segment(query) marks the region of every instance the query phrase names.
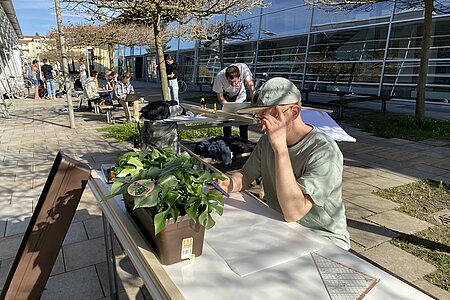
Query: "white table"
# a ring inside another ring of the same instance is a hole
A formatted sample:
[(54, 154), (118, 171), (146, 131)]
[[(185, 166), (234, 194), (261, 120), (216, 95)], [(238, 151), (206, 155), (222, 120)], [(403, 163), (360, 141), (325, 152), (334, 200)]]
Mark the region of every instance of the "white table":
[[(116, 197), (108, 201), (99, 202), (108, 228), (109, 224), (128, 255), (145, 284), (154, 299), (316, 299), (331, 299), (315, 264), (311, 251), (323, 256), (333, 265), (333, 261), (355, 270), (380, 280), (367, 294), (364, 299), (433, 299), (427, 295), (356, 256), (319, 237), (297, 223), (286, 223), (281, 220), (281, 216), (250, 195), (243, 193), (234, 193), (227, 199), (223, 216), (216, 218), (217, 223), (214, 228), (206, 232), (203, 254), (192, 261), (185, 261), (169, 266), (162, 266), (153, 253), (151, 248), (127, 213), (120, 197)], [(110, 192), (100, 171), (93, 171), (89, 185), (98, 201)], [(107, 240), (107, 250), (111, 250), (110, 244)], [(106, 231), (104, 236), (109, 239)]]

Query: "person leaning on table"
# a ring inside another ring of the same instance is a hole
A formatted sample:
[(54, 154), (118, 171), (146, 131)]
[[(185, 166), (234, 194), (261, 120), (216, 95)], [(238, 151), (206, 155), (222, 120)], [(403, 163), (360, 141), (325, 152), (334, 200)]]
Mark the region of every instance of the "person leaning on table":
[(267, 204), (272, 208), (280, 212), (287, 222), (297, 222), (308, 228), (342, 248), (348, 250), (350, 245), (342, 196), (343, 155), (335, 142), (316, 128), (303, 122), (301, 116), (301, 94), (295, 85), (285, 78), (277, 77), (267, 81), (260, 89), (255, 97), (253, 107), (238, 110), (238, 113), (253, 113), (255, 117), (260, 120), (260, 130), (265, 133), (258, 142), (246, 163), (241, 170), (219, 183), (228, 192), (235, 192), (243, 190), (255, 179), (262, 177)]
[[(113, 99), (118, 100), (119, 104), (123, 107), (127, 121), (132, 122), (131, 114), (129, 110), (128, 102), (125, 100), (127, 95), (134, 93), (134, 88), (130, 82), (130, 74), (124, 74), (121, 81), (117, 82), (114, 87), (113, 94)], [(133, 110), (134, 120), (137, 121), (139, 120), (139, 105), (138, 101), (133, 101)]]
[[(247, 92), (245, 86), (246, 83), (251, 97), (253, 98), (255, 91), (252, 74), (247, 65), (243, 63), (236, 63), (220, 71), (216, 76), (213, 86), (213, 90), (217, 95), (219, 101), (222, 105), (228, 102), (244, 102), (247, 98)], [(241, 138), (248, 139), (248, 125), (240, 125), (239, 128)], [(223, 129), (224, 136), (229, 138), (232, 134), (232, 130), (230, 126), (224, 126)]]

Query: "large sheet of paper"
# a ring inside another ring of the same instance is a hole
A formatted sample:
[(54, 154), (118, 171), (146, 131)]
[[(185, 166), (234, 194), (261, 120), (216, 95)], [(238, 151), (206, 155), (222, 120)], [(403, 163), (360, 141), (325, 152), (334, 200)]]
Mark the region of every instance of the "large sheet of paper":
[(246, 276), (259, 271), (279, 265), (306, 255), (323, 247), (323, 240), (308, 230), (302, 229), (296, 224), (290, 224), (282, 220), (279, 213), (268, 211), (264, 204), (254, 201), (245, 202), (241, 194), (232, 194), (230, 198), (226, 200), (223, 216), (215, 218), (216, 226), (206, 233), (206, 241), (225, 261), (232, 270), (239, 276)]
[(329, 116), (327, 112), (306, 109), (302, 109), (301, 114), (302, 120), (306, 123), (311, 125), (321, 130), (321, 131), (335, 140), (338, 141), (356, 142), (356, 139), (348, 134)]

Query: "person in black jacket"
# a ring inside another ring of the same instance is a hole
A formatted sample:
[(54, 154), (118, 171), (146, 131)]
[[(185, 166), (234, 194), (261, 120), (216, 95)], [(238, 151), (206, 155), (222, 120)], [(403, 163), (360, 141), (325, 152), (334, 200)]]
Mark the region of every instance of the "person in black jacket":
[(178, 78), (180, 70), (181, 70), (180, 66), (176, 63), (174, 62), (174, 58), (169, 54), (165, 55), (166, 70), (169, 88), (170, 100), (173, 100), (179, 103), (178, 90), (179, 90), (177, 77)]

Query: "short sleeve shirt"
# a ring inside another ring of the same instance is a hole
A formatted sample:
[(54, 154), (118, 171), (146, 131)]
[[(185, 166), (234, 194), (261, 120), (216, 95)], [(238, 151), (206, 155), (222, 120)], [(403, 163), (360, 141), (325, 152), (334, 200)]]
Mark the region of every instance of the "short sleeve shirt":
[[(346, 226), (345, 210), (342, 199), (342, 186), (343, 156), (335, 141), (323, 134), (320, 130), (313, 128), (311, 132), (302, 140), (289, 148), (289, 155), (297, 182), (304, 194), (308, 194), (313, 202), (312, 208), (298, 223), (308, 228), (345, 249), (349, 249), (349, 236)], [(267, 135), (263, 135), (249, 158), (243, 167), (246, 174), (253, 178), (262, 178), (267, 203), (272, 208), (282, 213), (280, 205), (277, 198), (275, 176), (275, 156), (268, 139)]]
[(252, 79), (252, 74), (250, 70), (246, 64), (240, 63), (232, 64), (238, 68), (240, 72), (240, 76), (241, 84), (237, 87), (230, 85), (225, 75), (226, 69), (221, 70), (216, 76), (213, 86), (213, 91), (217, 93), (223, 93), (225, 100), (233, 102), (244, 102), (247, 97), (245, 86), (245, 82), (250, 79)]
[(53, 69), (51, 65), (45, 64), (41, 67), (41, 70), (44, 76), (45, 80), (47, 80), (54, 79), (52, 71), (53, 71)]

